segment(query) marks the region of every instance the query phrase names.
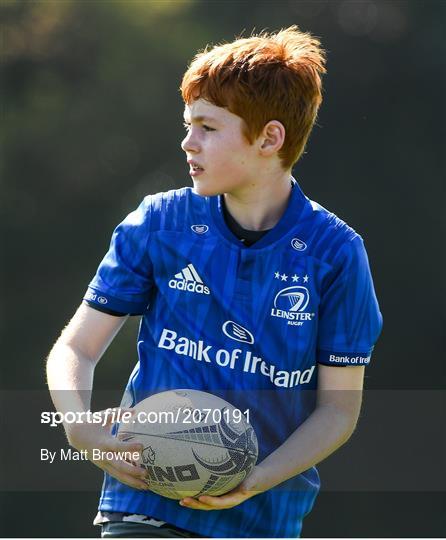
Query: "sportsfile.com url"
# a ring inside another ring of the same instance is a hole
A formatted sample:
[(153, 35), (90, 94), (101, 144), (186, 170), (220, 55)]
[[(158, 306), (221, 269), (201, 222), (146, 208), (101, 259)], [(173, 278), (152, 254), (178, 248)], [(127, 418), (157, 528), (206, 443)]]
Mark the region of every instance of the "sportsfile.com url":
[(127, 424), (184, 424), (219, 423), (249, 423), (250, 413), (249, 408), (242, 412), (240, 409), (212, 409), (208, 408), (198, 409), (194, 409), (189, 408), (179, 408), (174, 411), (140, 411), (136, 412), (126, 411), (119, 409), (108, 409), (104, 411), (69, 411), (65, 413), (45, 411), (41, 413), (41, 424), (47, 424), (51, 427), (56, 427), (62, 424), (79, 424), (90, 423), (104, 426), (108, 424), (122, 423)]

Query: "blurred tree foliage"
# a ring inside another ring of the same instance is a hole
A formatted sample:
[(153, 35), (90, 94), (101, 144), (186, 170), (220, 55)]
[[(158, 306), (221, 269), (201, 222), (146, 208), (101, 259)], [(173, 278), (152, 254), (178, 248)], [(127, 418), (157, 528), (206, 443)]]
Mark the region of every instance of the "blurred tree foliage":
[[(190, 2), (86, 2), (59, 0), (45, 2), (3, 2), (2, 102), (3, 148), (3, 173), (4, 177), (2, 215), (6, 223), (5, 248), (10, 254), (6, 294), (12, 302), (19, 294), (27, 303), (27, 336), (19, 349), (29, 371), (35, 375), (24, 384), (43, 384), (42, 363), (46, 351), (64, 323), (71, 315), (106, 248), (113, 228), (145, 194), (184, 184), (184, 177), (177, 185), (164, 162), (179, 163), (182, 105), (178, 90), (181, 71), (186, 64), (189, 51), (182, 42), (184, 30), (182, 18), (190, 7)], [(192, 47), (197, 48), (210, 38), (206, 32), (191, 21), (187, 26)], [(23, 386), (23, 363), (8, 368), (8, 381)], [(114, 354), (130, 357), (129, 340), (124, 335)], [(17, 309), (8, 315), (17, 330), (22, 328), (23, 310)], [(134, 337), (135, 327), (131, 325), (130, 335)]]

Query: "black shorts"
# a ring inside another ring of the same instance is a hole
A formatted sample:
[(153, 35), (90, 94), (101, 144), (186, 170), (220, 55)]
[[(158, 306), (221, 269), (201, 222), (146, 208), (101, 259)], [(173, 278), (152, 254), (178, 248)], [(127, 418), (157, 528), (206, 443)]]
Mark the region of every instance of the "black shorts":
[(159, 527), (143, 523), (121, 522), (105, 522), (102, 526), (101, 538), (195, 538), (206, 538), (195, 533), (178, 528), (172, 525), (166, 524)]

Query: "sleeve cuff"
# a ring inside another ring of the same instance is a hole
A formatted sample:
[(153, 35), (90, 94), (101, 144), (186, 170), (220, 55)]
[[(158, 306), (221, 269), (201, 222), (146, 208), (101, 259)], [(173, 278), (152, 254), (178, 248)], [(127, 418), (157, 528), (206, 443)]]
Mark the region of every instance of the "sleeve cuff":
[(147, 301), (135, 301), (119, 299), (109, 294), (93, 288), (89, 287), (86, 292), (83, 299), (85, 301), (92, 307), (96, 307), (100, 310), (106, 312), (106, 310), (123, 315), (131, 314), (134, 315), (141, 315), (147, 310)]
[(130, 314), (125, 313), (121, 313), (102, 307), (103, 306), (100, 307), (96, 304), (92, 303), (88, 300), (84, 300), (85, 305), (86, 304), (93, 309), (94, 309), (103, 313), (117, 317), (124, 317)]

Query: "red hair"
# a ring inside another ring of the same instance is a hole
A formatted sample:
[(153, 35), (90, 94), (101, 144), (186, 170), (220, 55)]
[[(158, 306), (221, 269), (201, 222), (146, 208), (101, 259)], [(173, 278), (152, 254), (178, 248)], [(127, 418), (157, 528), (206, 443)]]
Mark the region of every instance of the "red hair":
[(260, 134), (266, 123), (272, 120), (280, 121), (284, 125), (286, 132), (285, 140), (279, 154), (283, 167), (287, 170), (300, 158), (315, 121), (322, 98), (321, 76), (325, 71), (325, 54), (318, 40), (308, 33), (302, 32), (294, 25), (275, 33), (263, 33), (246, 38), (238, 39), (231, 43), (218, 45), (197, 54), (184, 75), (181, 86), (182, 99), (188, 104), (197, 99), (202, 98), (239, 116), (245, 121), (244, 134), (251, 144)]

